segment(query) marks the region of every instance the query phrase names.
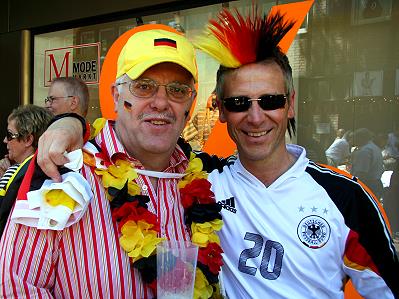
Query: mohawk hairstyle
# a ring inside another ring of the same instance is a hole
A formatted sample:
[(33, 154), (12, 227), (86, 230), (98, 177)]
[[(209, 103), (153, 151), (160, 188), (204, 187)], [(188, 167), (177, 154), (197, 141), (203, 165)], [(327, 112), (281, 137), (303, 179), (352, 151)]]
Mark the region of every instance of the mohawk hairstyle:
[[(240, 14), (237, 9), (234, 9), (234, 14), (225, 8), (219, 13), (216, 20), (210, 20), (206, 32), (198, 38), (194, 43), (197, 48), (205, 52), (217, 60), (221, 65), (218, 72), (218, 78), (228, 71), (239, 67), (246, 64), (254, 63), (269, 60), (275, 61), (282, 69), (286, 80), (286, 86), (290, 91), (292, 87), (292, 71), (287, 58), (278, 45), (283, 38), (296, 22), (292, 20), (285, 20), (285, 13), (283, 16), (279, 11), (275, 13), (261, 16), (258, 11), (257, 5), (254, 5), (251, 12), (245, 18)], [(295, 132), (295, 118), (289, 119), (287, 127), (290, 138)]]

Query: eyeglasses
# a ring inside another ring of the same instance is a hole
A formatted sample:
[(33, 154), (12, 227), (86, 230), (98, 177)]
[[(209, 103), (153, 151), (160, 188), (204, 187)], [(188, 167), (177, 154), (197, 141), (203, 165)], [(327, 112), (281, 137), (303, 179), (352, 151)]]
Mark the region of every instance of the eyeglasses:
[(252, 99), (246, 96), (238, 96), (226, 98), (222, 100), (225, 107), (227, 111), (232, 112), (243, 112), (248, 111), (253, 101), (257, 101), (259, 105), (262, 109), (267, 111), (270, 110), (274, 110), (284, 108), (287, 99), (287, 95), (283, 94), (269, 95), (265, 94), (267, 95), (263, 95), (256, 99)]
[(190, 87), (188, 85), (176, 82), (172, 82), (167, 84), (160, 84), (154, 80), (148, 79), (140, 79), (127, 82), (123, 82), (116, 85), (129, 84), (129, 90), (131, 94), (139, 98), (149, 98), (153, 96), (158, 92), (159, 86), (164, 86), (168, 95), (170, 99), (176, 102), (184, 102), (195, 97), (196, 91)]
[(20, 137), (20, 134), (18, 133), (12, 133), (11, 131), (7, 130), (7, 134), (6, 135), (7, 141), (10, 141), (19, 137)]
[(59, 97), (49, 96), (45, 98), (45, 104), (49, 103), (51, 105), (55, 99), (56, 100), (62, 98), (71, 98), (75, 96), (61, 96)]

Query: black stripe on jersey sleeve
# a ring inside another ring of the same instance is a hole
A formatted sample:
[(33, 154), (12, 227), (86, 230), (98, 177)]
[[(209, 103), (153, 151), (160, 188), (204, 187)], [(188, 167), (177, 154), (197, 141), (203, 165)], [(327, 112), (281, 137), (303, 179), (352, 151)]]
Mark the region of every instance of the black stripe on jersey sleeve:
[(359, 242), (365, 249), (372, 259), (378, 270), (381, 276), (395, 295), (395, 298), (399, 298), (399, 285), (397, 280), (399, 276), (399, 263), (393, 243), (386, 224), (378, 207), (370, 194), (365, 191), (361, 185), (356, 182), (356, 178), (348, 178), (328, 168), (322, 167), (312, 162), (307, 167), (306, 171), (320, 186), (324, 188), (343, 216), (348, 227), (359, 234)]

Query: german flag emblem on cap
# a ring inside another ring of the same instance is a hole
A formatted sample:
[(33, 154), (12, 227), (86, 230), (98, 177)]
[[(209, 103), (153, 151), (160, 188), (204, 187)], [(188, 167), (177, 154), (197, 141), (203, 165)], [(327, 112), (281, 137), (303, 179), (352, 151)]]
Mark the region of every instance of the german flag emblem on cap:
[(167, 46), (175, 48), (177, 48), (177, 46), (176, 41), (168, 38), (159, 38), (154, 40), (154, 46)]

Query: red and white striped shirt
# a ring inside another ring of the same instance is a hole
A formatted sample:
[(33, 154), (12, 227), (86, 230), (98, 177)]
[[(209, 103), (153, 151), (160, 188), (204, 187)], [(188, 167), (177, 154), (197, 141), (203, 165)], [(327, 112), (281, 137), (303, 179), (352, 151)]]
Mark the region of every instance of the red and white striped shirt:
[[(143, 285), (140, 275), (136, 270), (131, 268), (129, 258), (119, 243), (117, 225), (112, 221), (110, 205), (107, 199), (99, 177), (85, 164), (82, 170), (82, 175), (86, 178), (93, 190), (94, 197), (82, 219), (73, 225), (61, 231), (40, 230), (15, 223), (9, 220), (0, 243), (0, 297), (39, 298), (152, 298), (153, 294), (150, 289)], [(159, 179), (156, 191), (147, 176), (140, 175), (136, 181), (142, 188), (142, 194), (150, 196), (149, 210), (157, 215), (161, 230), (161, 235), (173, 240), (189, 240), (190, 236), (184, 223), (184, 211), (180, 201), (180, 194), (177, 185), (179, 179)], [(96, 139), (96, 143), (100, 146), (103, 152), (110, 157), (117, 153), (122, 154), (131, 159), (118, 139), (113, 129), (113, 122), (108, 122)], [(163, 172), (183, 173), (189, 162), (178, 146), (170, 159), (170, 166)], [(142, 168), (141, 164), (135, 159), (136, 168)]]

